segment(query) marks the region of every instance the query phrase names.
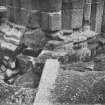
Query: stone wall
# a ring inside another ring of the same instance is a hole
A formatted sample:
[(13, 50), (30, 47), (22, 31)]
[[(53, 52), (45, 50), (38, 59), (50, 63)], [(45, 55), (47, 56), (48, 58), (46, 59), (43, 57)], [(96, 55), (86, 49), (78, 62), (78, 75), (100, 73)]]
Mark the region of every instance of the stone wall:
[[(65, 29), (72, 29), (78, 27), (82, 27), (83, 23), (84, 20), (88, 20), (90, 23), (92, 31), (93, 30), (100, 33), (101, 31), (102, 21), (102, 17), (104, 18), (103, 12), (104, 2), (103, 0), (86, 0), (84, 3), (84, 0), (47, 0), (7, 0), (7, 6), (8, 8), (7, 15), (8, 13), (7, 17), (9, 20), (21, 25), (27, 26), (33, 28), (41, 27), (44, 31), (52, 32), (61, 30), (62, 28)], [(103, 25), (104, 27), (104, 23), (103, 21)], [(104, 22), (104, 19), (103, 20)]]

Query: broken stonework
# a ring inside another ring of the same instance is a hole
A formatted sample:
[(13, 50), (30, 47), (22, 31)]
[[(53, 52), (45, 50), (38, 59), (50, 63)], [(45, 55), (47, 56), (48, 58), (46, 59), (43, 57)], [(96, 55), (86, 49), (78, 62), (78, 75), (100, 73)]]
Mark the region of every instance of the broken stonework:
[(37, 52), (38, 51), (42, 49), (43, 49), (43, 48), (45, 45), (47, 40), (44, 32), (40, 29), (34, 29), (36, 30), (31, 30), (26, 32), (23, 39), (24, 39), (24, 44), (29, 47), (33, 49), (33, 50)]
[(35, 96), (37, 91), (36, 89), (26, 88), (18, 87), (9, 85), (0, 80), (0, 89), (1, 91), (0, 92), (1, 96), (0, 101), (1, 105), (33, 105)]
[(25, 73), (31, 71), (32, 71), (32, 64), (29, 57), (22, 55), (18, 55), (17, 58), (17, 64), (19, 67), (17, 68), (19, 68), (21, 73)]
[(15, 82), (14, 80), (14, 85), (19, 86), (26, 88), (37, 88), (40, 80), (40, 76), (36, 74), (32, 71), (30, 71), (24, 74), (19, 76), (16, 80)]

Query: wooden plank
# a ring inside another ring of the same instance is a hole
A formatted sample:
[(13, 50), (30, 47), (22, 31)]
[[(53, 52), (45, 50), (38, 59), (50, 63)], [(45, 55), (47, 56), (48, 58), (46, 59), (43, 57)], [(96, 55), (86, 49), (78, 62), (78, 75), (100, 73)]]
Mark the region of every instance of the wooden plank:
[(76, 1), (72, 0), (74, 1), (69, 0), (65, 0), (64, 2), (63, 0), (63, 6), (62, 4), (63, 10), (62, 18), (63, 16), (62, 21), (62, 28), (65, 29), (70, 29), (80, 27), (82, 27), (83, 15), (83, 7), (84, 3), (83, 0), (79, 1), (81, 0), (74, 0)]
[(58, 74), (60, 65), (58, 61), (56, 60), (49, 59), (48, 61), (47, 59), (42, 75), (41, 80), (39, 85), (38, 94), (37, 92), (35, 100), (34, 105), (51, 105), (53, 104), (49, 101), (50, 89), (54, 88), (53, 87), (53, 83), (54, 84)]

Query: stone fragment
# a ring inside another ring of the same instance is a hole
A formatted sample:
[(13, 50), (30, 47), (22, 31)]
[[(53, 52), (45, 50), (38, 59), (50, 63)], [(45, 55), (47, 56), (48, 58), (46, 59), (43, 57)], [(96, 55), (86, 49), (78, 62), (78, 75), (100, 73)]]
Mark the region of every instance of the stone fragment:
[(14, 85), (19, 86), (26, 88), (34, 88), (38, 87), (38, 85), (40, 80), (40, 76), (36, 74), (32, 71), (30, 71), (24, 74), (19, 76), (16, 80), (15, 82), (14, 80)]

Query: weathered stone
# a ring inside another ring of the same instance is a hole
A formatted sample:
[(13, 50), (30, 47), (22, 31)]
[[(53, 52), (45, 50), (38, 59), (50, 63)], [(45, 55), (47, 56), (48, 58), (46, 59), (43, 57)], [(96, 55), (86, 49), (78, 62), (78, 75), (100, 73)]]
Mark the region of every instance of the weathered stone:
[(75, 71), (71, 70), (64, 70), (66, 71), (61, 71), (61, 73), (59, 73), (58, 77), (57, 77), (55, 85), (55, 89), (53, 89), (51, 90), (52, 94), (52, 98), (50, 98), (54, 101), (53, 102), (57, 103), (57, 102), (61, 104), (67, 103), (72, 104), (70, 103), (76, 104), (80, 104), (80, 103), (84, 104), (85, 102), (85, 104), (96, 103), (105, 103), (105, 98), (104, 89), (103, 89), (105, 86), (105, 80), (104, 82), (105, 76), (104, 77), (105, 73), (105, 72), (92, 71), (82, 72)]
[(104, 1), (102, 0), (99, 1), (100, 0), (97, 1), (100, 3), (97, 3), (96, 7), (97, 5), (96, 12), (96, 18), (95, 23), (96, 21), (95, 26), (95, 30), (97, 33), (101, 33), (102, 21), (103, 15)]
[(82, 27), (83, 13), (83, 9), (72, 9), (71, 11), (72, 11), (71, 22), (71, 26), (72, 30), (74, 28)]
[(22, 55), (18, 55), (17, 58), (17, 65), (20, 67), (18, 67), (21, 73), (25, 73), (31, 71), (32, 71), (32, 64), (29, 57)]
[(40, 27), (40, 23), (41, 19), (40, 21), (41, 16), (40, 18), (40, 12), (38, 10), (35, 10), (31, 11), (31, 13), (29, 19), (30, 19), (28, 24), (27, 27), (32, 28), (32, 29)]
[[(29, 22), (30, 13), (26, 10), (22, 9), (24, 10), (21, 10), (21, 16), (20, 14), (21, 20), (20, 19), (21, 23), (20, 25), (27, 26)], [(25, 20), (24, 18), (25, 16)]]
[(31, 5), (32, 0), (21, 0), (21, 2), (20, 3), (22, 8), (24, 8), (28, 10), (32, 10), (32, 3)]
[(51, 40), (49, 41), (48, 41), (44, 48), (47, 50), (51, 50), (52, 51), (58, 47), (62, 45), (60, 44), (64, 43), (61, 41)]
[(40, 80), (40, 76), (36, 74), (32, 71), (31, 71), (29, 72), (28, 72), (18, 77), (14, 83), (16, 86), (21, 86), (25, 88), (36, 88), (38, 85)]
[(45, 45), (47, 41), (46, 36), (45, 38), (45, 34), (41, 29), (37, 29), (35, 30), (29, 31), (25, 33), (24, 38), (24, 44), (32, 48), (33, 48), (34, 51), (38, 51), (42, 49), (43, 49), (43, 48)]
[(32, 10), (40, 10), (41, 6), (40, 8), (40, 4), (41, 4), (39, 0), (31, 0), (32, 8)]
[(10, 7), (8, 7), (7, 12), (7, 16), (8, 20), (14, 22), (15, 18), (14, 20), (14, 8)]
[(92, 4), (92, 0), (86, 0), (86, 2), (84, 2), (84, 6), (85, 4), (84, 9), (84, 20), (88, 20), (90, 23), (91, 16), (91, 12)]
[[(13, 2), (12, 2), (14, 7), (22, 8), (21, 7), (21, 0), (16, 1), (18, 0), (13, 0)], [(10, 0), (8, 1), (11, 2)]]
[(21, 18), (21, 9), (19, 8), (14, 8), (14, 22), (17, 24), (21, 25), (21, 21), (22, 23)]
[(51, 32), (46, 32), (46, 36), (48, 37), (52, 40), (57, 40), (62, 41), (63, 40), (62, 35), (63, 33), (60, 31), (55, 31), (53, 32), (49, 31)]
[(44, 0), (39, 0), (40, 6), (41, 11), (46, 12), (57, 12), (61, 10), (62, 6), (62, 0), (52, 0), (54, 1), (50, 0), (46, 0), (42, 1)]
[(61, 17), (62, 18), (61, 14), (61, 10), (60, 12), (46, 13), (48, 12), (41, 12), (41, 26), (42, 30), (49, 31), (54, 31), (61, 30), (62, 25), (61, 22), (62, 24), (61, 19), (62, 21)]

